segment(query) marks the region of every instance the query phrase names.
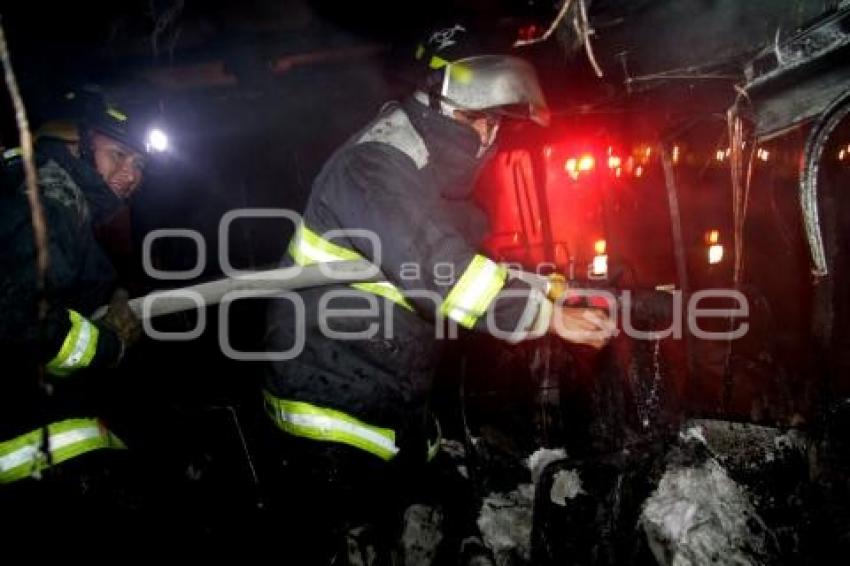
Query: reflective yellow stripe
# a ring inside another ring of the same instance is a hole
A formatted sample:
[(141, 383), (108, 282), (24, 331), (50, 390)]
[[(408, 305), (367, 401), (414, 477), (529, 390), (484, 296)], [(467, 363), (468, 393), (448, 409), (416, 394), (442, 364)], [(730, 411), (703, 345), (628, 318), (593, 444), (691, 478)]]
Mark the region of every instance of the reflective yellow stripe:
[[(428, 62), (429, 68), (436, 70), (444, 67), (451, 63), (447, 60), (442, 58), (436, 55), (432, 55)], [(417, 60), (421, 59), (425, 55), (426, 51), (425, 47), (421, 44), (419, 44), (415, 56)]]
[(75, 311), (69, 309), (68, 312), (71, 324), (71, 328), (66, 336), (58, 353), (47, 365), (47, 372), (56, 376), (65, 376), (79, 369), (89, 366), (96, 352), (99, 331), (97, 327)]
[(279, 428), (290, 434), (315, 440), (343, 443), (360, 449), (386, 460), (392, 459), (398, 453), (398, 448), (395, 444), (395, 431), (370, 425), (342, 412), (313, 405), (308, 403), (277, 398), (264, 391), (266, 409)]
[[(288, 251), (298, 265), (305, 266), (321, 262), (327, 262), (364, 259), (360, 254), (326, 240), (308, 228), (302, 223), (298, 228), (289, 246)], [(398, 287), (387, 281), (367, 283), (357, 283), (350, 285), (354, 288), (381, 296), (409, 310), (414, 310)]]
[(441, 306), (441, 313), (457, 322), (462, 326), (468, 329), (473, 327), (480, 316), (484, 314), (492, 301), (504, 285), (508, 270), (482, 255), (476, 255), (472, 260), (458, 282), (452, 289)]
[[(448, 66), (449, 73), (452, 79), (458, 82), (467, 83), (471, 81), (473, 72), (468, 66), (461, 63), (454, 63), (436, 55), (432, 55), (428, 62), (429, 69), (437, 70)], [(416, 60), (421, 59), (425, 54), (425, 47), (421, 44), (417, 47), (416, 56)]]
[[(69, 419), (48, 425), (48, 444), (52, 466), (94, 450), (105, 448), (122, 449), (126, 448), (123, 442), (106, 429), (97, 419)], [(49, 467), (47, 459), (41, 448), (43, 432), (40, 428), (0, 444), (0, 484), (13, 482), (30, 476)]]
[(450, 64), (450, 62), (442, 58), (435, 55), (436, 56), (432, 56), (429, 62), (429, 67), (436, 70), (444, 67)]
[(308, 228), (302, 223), (299, 227), (290, 246), (290, 254), (294, 250), (306, 260), (300, 265), (308, 265), (313, 263), (334, 261), (353, 260), (363, 258), (359, 254), (331, 242), (323, 238)]
[(16, 147), (5, 150), (2, 155), (4, 160), (10, 160), (14, 158), (21, 157), (23, 153), (21, 147)]
[(115, 108), (111, 107), (107, 107), (106, 113), (117, 120), (121, 122), (127, 121), (127, 116)]

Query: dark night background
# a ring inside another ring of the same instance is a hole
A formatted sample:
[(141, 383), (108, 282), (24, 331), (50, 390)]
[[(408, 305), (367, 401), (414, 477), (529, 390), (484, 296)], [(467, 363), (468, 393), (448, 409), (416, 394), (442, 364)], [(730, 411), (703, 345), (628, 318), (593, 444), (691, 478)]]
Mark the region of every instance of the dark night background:
[[(524, 33), (540, 34), (554, 17), (561, 2), (527, 0), (404, 2), (161, 0), (106, 3), (5, 2), (0, 11), (18, 81), (33, 125), (49, 116), (62, 92), (83, 84), (99, 84), (128, 114), (155, 122), (168, 132), (174, 151), (153, 165), (132, 204), (133, 244), (127, 255), (125, 282), (135, 293), (197, 282), (158, 282), (144, 276), (139, 269), (142, 237), (154, 228), (187, 228), (201, 231), (208, 245), (204, 280), (218, 277), (218, 220), (235, 208), (304, 208), (313, 178), (331, 152), (377, 113), (383, 103), (410, 92), (408, 68), (415, 43), (434, 26), (462, 20), (483, 35), (508, 43)], [(731, 285), (729, 262), (712, 270), (704, 267), (702, 237), (707, 228), (732, 229), (729, 169), (714, 162), (715, 150), (728, 145), (726, 115), (747, 62), (839, 6), (839, 0), (596, 0), (588, 3), (595, 55), (606, 76), (597, 79), (571, 26), (562, 26), (548, 42), (522, 50), (539, 71), (555, 120), (549, 132), (525, 129), (506, 132), (505, 148), (530, 147), (604, 131), (619, 139), (623, 147), (664, 140), (689, 150), (677, 176), (692, 284), (696, 287)], [(733, 372), (723, 365), (727, 349), (700, 342), (689, 346), (697, 361), (688, 376), (681, 345), (662, 346), (671, 410), (678, 415), (718, 417), (771, 424), (817, 423), (820, 404), (850, 393), (846, 357), (850, 306), (839, 281), (828, 300), (837, 317), (831, 344), (817, 344), (812, 332), (813, 287), (798, 201), (798, 170), (805, 129), (764, 142), (776, 160), (769, 165), (756, 163), (745, 243), (745, 286), (754, 298), (753, 332), (737, 345)], [(129, 357), (121, 387), (131, 403), (115, 410), (129, 422), (154, 410), (163, 416), (161, 432), (179, 430), (167, 447), (168, 473), (202, 474), (209, 482), (182, 482), (185, 512), (227, 522), (224, 511), (253, 506), (263, 495), (255, 482), (235, 420), (238, 416), (253, 451), (260, 366), (226, 359), (218, 350), (216, 308), (209, 308), (205, 335), (195, 342), (144, 343)], [(641, 179), (632, 179), (615, 194), (606, 233), (614, 255), (630, 266), (631, 284), (651, 287), (675, 278), (664, 179), (657, 161)], [(494, 354), (493, 343), (468, 344), (470, 382), (482, 395), (472, 417), (479, 420), (506, 418), (518, 435), (528, 433), (517, 451), (533, 449), (540, 433), (522, 411), (534, 412), (535, 392), (510, 371), (534, 373), (524, 352)], [(234, 222), (230, 235), (230, 261), (235, 267), (258, 269), (274, 265), (284, 252), (293, 227), (274, 219)], [(234, 305), (229, 335), (236, 348), (257, 349), (264, 333), (262, 300)], [(159, 269), (187, 269), (196, 263), (193, 244), (172, 239), (153, 248)], [(5, 88), (0, 96), (0, 148), (17, 146), (17, 132)], [(157, 321), (156, 328), (178, 330), (192, 327), (196, 318), (189, 313)], [(836, 230), (838, 274), (846, 278), (847, 231)], [(825, 169), (830, 187), (847, 186), (847, 167)], [(846, 227), (846, 202), (836, 196), (834, 221)], [(629, 352), (626, 359), (652, 365), (646, 351)], [(504, 399), (529, 404), (506, 416)], [(204, 494), (224, 486), (219, 502), (210, 502)], [(447, 376), (459, 373), (456, 359), (447, 361)], [(671, 79), (677, 75), (704, 75), (694, 80)], [(849, 141), (846, 123), (836, 137)], [(487, 368), (503, 365), (493, 378)], [(579, 419), (592, 409), (578, 408)]]

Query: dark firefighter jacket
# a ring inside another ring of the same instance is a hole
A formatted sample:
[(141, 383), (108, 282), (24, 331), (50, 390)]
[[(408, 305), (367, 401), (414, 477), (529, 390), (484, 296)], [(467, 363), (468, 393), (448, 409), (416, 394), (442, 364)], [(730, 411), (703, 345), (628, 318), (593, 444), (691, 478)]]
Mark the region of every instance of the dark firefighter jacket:
[[(87, 318), (96, 308), (108, 302), (113, 289), (114, 273), (112, 266), (93, 236), (93, 226), (109, 217), (120, 204), (93, 167), (71, 155), (64, 143), (44, 138), (37, 146), (38, 181), (49, 241), (49, 262), (45, 287), (48, 308), (43, 323), (39, 323), (34, 240), (29, 206), (25, 192), (23, 168), (20, 163), (6, 163), (0, 200), (0, 328), (0, 355), (4, 361), (0, 376), (0, 484), (20, 479), (45, 466), (39, 446), (46, 446), (44, 434), (49, 433), (53, 463), (108, 445), (113, 439), (92, 416), (86, 375), (91, 369), (113, 365), (120, 357), (121, 345), (114, 333)], [(49, 396), (40, 388), (36, 368), (41, 365), (44, 379), (54, 392)]]
[(506, 335), (529, 328), (544, 298), (521, 281), (507, 278), (505, 269), (479, 253), (478, 245), (486, 230), (486, 217), (469, 199), (482, 160), (476, 157), (480, 141), (473, 129), (439, 114), (414, 99), (391, 105), (332, 155), (316, 179), (301, 225), (290, 243), (284, 266), (365, 257), (380, 266), (384, 283), (318, 288), (276, 299), (269, 311), (267, 351), (281, 358), (270, 364), (265, 393), (266, 410), (281, 429), (297, 436), (349, 444), (389, 461), (399, 453), (425, 452), (425, 425), (433, 373), (444, 341), (436, 339), (446, 320), (468, 330), (487, 331), (488, 323)]

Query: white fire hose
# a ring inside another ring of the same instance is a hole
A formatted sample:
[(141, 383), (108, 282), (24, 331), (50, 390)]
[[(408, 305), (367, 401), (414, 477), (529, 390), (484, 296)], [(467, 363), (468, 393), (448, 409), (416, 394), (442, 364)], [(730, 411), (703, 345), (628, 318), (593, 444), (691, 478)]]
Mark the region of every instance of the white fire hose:
[[(128, 306), (139, 319), (154, 317), (196, 309), (198, 297), (203, 306), (219, 304), (228, 293), (235, 291), (257, 291), (256, 296), (273, 296), (281, 292), (337, 284), (381, 281), (386, 279), (382, 272), (373, 264), (366, 260), (353, 260), (330, 262), (303, 267), (298, 266), (255, 272), (249, 274), (231, 277), (171, 290), (157, 291), (128, 301)], [(514, 270), (509, 270), (510, 277), (522, 279), (534, 287), (545, 290), (546, 278), (533, 273)], [(95, 311), (93, 319), (99, 319), (106, 313), (108, 306), (104, 305)]]

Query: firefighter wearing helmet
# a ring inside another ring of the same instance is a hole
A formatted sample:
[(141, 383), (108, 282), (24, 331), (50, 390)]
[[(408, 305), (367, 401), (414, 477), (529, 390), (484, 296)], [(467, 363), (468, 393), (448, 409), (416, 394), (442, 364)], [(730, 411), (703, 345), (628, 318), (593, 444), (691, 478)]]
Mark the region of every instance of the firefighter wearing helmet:
[(267, 352), (301, 351), (297, 357), (269, 363), (264, 390), (265, 407), (285, 465), (280, 469), (284, 498), (285, 528), (313, 554), (333, 550), (322, 537), (331, 532), (364, 533), (357, 525), (376, 525), (394, 514), (418, 471), (439, 449), (438, 427), (428, 411), (434, 371), (445, 341), (438, 338), (445, 322), (470, 331), (491, 333), (511, 344), (552, 331), (567, 340), (601, 348), (612, 330), (610, 321), (595, 311), (557, 307), (541, 292), (519, 279), (509, 278), (505, 268), (481, 253), (479, 245), (486, 227), (485, 216), (470, 199), (477, 173), (493, 154), (501, 121), (509, 118), (547, 123), (547, 107), (533, 67), (520, 58), (469, 48), (462, 25), (437, 31), (416, 48), (415, 57), (423, 72), (417, 90), (406, 100), (386, 104), (380, 113), (331, 156), (314, 182), (308, 203), (282, 262), (286, 266), (365, 258), (380, 267), (380, 281), (308, 290), (299, 295), (300, 300), (275, 300), (268, 311)]
[[(4, 366), (0, 389), (0, 490), (4, 509), (19, 520), (37, 510), (45, 514), (39, 528), (21, 519), (23, 530), (36, 528), (37, 534), (65, 534), (81, 529), (88, 540), (91, 526), (68, 518), (68, 512), (84, 514), (96, 508), (104, 510), (119, 499), (106, 484), (115, 481), (113, 463), (124, 458), (124, 445), (99, 417), (102, 378), (115, 378), (108, 370), (118, 365), (126, 349), (140, 337), (140, 324), (127, 306), (127, 294), (116, 288), (113, 264), (95, 234), (139, 187), (143, 180), (144, 150), (126, 113), (104, 101), (98, 92), (80, 91), (63, 96), (60, 109), (36, 131), (35, 163), (48, 240), (48, 262), (43, 293), (39, 293), (35, 263), (36, 252), (20, 151), (6, 151), (0, 209), (0, 311), (0, 345)], [(111, 304), (106, 316), (94, 321), (91, 314), (102, 304)], [(109, 520), (116, 525), (122, 522), (115, 516)], [(98, 534), (108, 525), (98, 525)]]

